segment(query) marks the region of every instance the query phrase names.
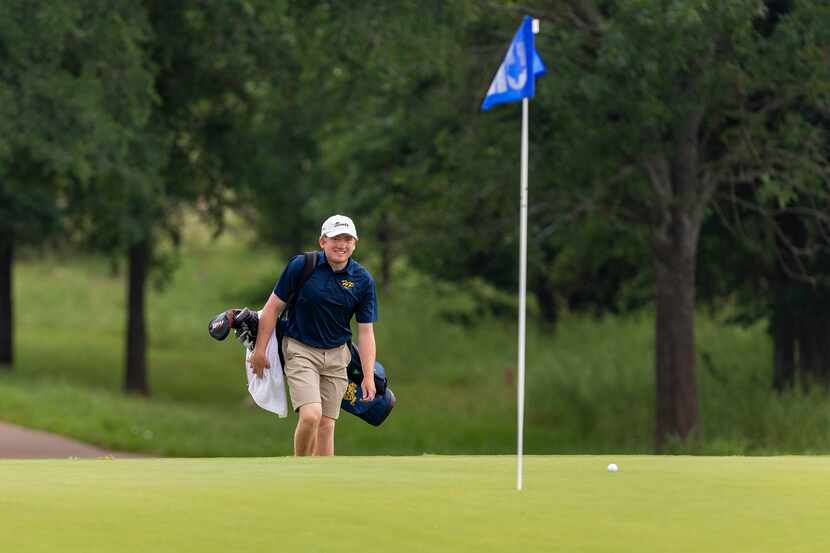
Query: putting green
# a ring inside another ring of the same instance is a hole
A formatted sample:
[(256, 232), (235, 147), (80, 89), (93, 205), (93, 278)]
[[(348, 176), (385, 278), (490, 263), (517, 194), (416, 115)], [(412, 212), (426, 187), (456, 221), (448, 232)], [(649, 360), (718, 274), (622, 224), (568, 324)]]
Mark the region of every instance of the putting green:
[[(542, 552), (807, 552), (830, 551), (830, 457), (775, 457), (771, 458), (634, 456), (526, 456), (523, 492), (515, 491), (515, 457), (465, 457), (427, 456), (413, 457), (260, 458), (0, 461), (0, 551), (16, 552), (242, 552), (246, 551), (323, 552), (387, 551), (392, 552)], [(605, 471), (611, 461), (621, 466), (617, 474)]]

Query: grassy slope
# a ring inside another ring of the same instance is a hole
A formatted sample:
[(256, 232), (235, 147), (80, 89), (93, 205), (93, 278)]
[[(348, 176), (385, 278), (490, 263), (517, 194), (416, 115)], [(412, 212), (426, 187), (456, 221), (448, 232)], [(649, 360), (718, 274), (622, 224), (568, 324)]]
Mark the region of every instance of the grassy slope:
[[(21, 553), (58, 550), (65, 553), (116, 550), (121, 552), (238, 551), (284, 550), (328, 553), (368, 548), (404, 552), (475, 552), (536, 551), (603, 552), (774, 552), (801, 553), (827, 551), (830, 545), (826, 524), (830, 499), (830, 460), (821, 457), (733, 458), (681, 457), (526, 457), (525, 490), (514, 490), (515, 463), (513, 457), (426, 457), (340, 457), (332, 459), (199, 459), (52, 461), (0, 461), (0, 473), (15, 475), (6, 480), (0, 502), (1, 550)], [(321, 517), (323, 494), (333, 507), (329, 516)], [(613, 475), (604, 469), (613, 460), (622, 468)]]
[[(0, 375), (0, 419), (62, 433), (108, 447), (181, 456), (279, 455), (290, 453), (293, 418), (282, 422), (246, 402), (241, 347), (232, 339), (220, 344), (206, 334), (207, 320), (226, 307), (262, 303), (285, 261), (271, 252), (248, 247), (244, 239), (227, 235), (215, 241), (199, 226), (189, 226), (181, 266), (164, 290), (151, 289), (148, 308), (151, 399), (126, 398), (120, 393), (124, 330), (124, 283), (100, 258), (24, 259), (15, 267), (17, 369), (12, 375)], [(377, 332), (380, 358), (387, 367), (400, 403), (387, 423), (377, 430), (346, 414), (341, 419), (337, 448), (344, 454), (509, 453), (515, 448), (515, 390), (508, 382), (515, 366), (515, 325), (488, 319), (475, 326), (447, 324), (438, 314), (443, 308), (470, 309), (470, 299), (464, 290), (436, 284), (403, 271), (393, 291), (382, 296)], [(653, 428), (652, 318), (645, 313), (637, 318), (566, 319), (552, 338), (531, 321), (528, 340), (526, 452), (649, 452)], [(769, 344), (760, 325), (749, 330), (722, 326), (707, 317), (698, 318), (699, 376), (703, 431), (695, 441), (677, 451), (724, 454), (830, 451), (830, 406), (824, 397), (776, 396), (768, 391)]]

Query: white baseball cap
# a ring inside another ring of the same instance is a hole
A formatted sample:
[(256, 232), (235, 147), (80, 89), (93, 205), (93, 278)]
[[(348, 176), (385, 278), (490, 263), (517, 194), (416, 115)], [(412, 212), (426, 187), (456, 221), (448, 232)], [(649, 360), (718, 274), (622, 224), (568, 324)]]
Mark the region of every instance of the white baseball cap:
[(323, 222), (321, 230), (321, 236), (332, 237), (343, 234), (347, 234), (357, 239), (358, 239), (356, 228), (352, 219), (346, 216), (337, 214), (330, 217)]

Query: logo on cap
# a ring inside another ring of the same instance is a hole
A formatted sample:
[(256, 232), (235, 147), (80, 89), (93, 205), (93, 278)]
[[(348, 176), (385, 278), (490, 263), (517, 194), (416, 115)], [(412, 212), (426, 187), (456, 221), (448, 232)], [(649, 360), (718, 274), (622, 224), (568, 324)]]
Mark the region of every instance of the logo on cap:
[(356, 240), (357, 236), (357, 232), (353, 221), (348, 217), (341, 215), (333, 215), (326, 220), (322, 225), (321, 234), (331, 237), (338, 233), (352, 235)]

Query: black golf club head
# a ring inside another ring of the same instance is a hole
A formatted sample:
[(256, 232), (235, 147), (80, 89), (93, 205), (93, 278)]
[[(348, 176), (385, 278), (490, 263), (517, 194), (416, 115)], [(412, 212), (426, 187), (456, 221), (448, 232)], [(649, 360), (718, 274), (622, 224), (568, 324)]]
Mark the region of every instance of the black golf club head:
[(222, 341), (228, 336), (233, 325), (235, 316), (234, 310), (227, 310), (215, 316), (209, 323), (209, 332), (210, 336), (217, 340)]

